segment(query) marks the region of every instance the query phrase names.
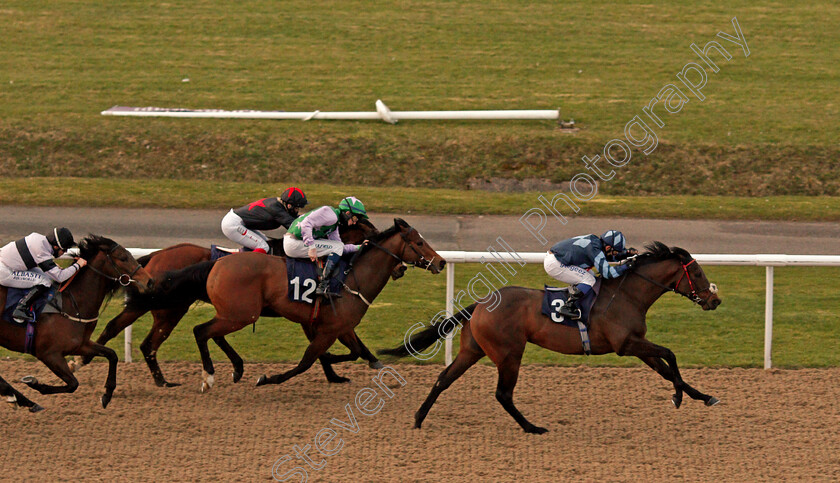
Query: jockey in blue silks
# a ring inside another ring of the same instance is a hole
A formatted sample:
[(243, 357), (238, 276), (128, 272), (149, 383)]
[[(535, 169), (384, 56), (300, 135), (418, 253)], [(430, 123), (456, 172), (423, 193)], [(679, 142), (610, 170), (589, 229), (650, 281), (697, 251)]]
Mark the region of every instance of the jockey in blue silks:
[(634, 248), (625, 249), (625, 236), (618, 230), (609, 230), (600, 237), (594, 234), (582, 235), (561, 241), (552, 246), (544, 260), (544, 268), (551, 277), (570, 285), (570, 295), (565, 305), (561, 306), (560, 313), (565, 316), (574, 319), (580, 318), (580, 310), (576, 304), (591, 291), (596, 279), (588, 269), (595, 267), (604, 279), (620, 277), (627, 269), (627, 265), (611, 266), (608, 262), (622, 260), (638, 253)]

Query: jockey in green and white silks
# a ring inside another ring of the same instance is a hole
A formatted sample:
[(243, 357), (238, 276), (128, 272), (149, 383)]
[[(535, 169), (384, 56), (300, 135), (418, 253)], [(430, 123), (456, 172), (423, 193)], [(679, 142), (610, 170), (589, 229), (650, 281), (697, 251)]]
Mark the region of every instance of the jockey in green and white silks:
[(547, 273), (554, 278), (570, 285), (570, 296), (565, 305), (561, 307), (560, 314), (572, 318), (580, 318), (580, 313), (577, 302), (590, 292), (595, 282), (595, 277), (588, 269), (595, 267), (603, 278), (617, 278), (629, 268), (625, 265), (614, 267), (609, 265), (608, 261), (619, 261), (638, 253), (634, 248), (625, 249), (625, 236), (618, 230), (609, 230), (600, 237), (593, 234), (579, 236), (561, 241), (551, 247), (544, 260), (544, 267)]
[(328, 293), (328, 283), (336, 271), (340, 257), (345, 253), (352, 253), (358, 250), (361, 245), (344, 244), (341, 240), (338, 228), (340, 224), (353, 225), (362, 219), (368, 218), (364, 204), (353, 196), (342, 199), (337, 208), (323, 206), (298, 217), (291, 225), (287, 233), (284, 237), (284, 249), (287, 256), (297, 258), (310, 258), (313, 262), (322, 256), (327, 256), (321, 279), (316, 289), (316, 294), (322, 295), (341, 296), (336, 293)]

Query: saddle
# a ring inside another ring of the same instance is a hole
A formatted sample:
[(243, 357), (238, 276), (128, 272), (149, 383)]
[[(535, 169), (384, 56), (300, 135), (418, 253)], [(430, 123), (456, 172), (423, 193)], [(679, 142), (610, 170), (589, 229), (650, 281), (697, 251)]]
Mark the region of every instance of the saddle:
[[(542, 313), (550, 318), (553, 322), (575, 328), (578, 328), (578, 320), (570, 319), (560, 314), (559, 310), (569, 298), (569, 291), (568, 287), (561, 288), (545, 285), (544, 290), (544, 295), (542, 303)], [(579, 320), (588, 326), (591, 309), (599, 293), (602, 279), (598, 278), (591, 291), (582, 299), (578, 302), (578, 306), (581, 310), (581, 317)]]
[[(43, 313), (59, 313), (61, 309), (61, 294), (57, 292), (56, 288), (53, 287), (36, 299), (32, 305), (36, 320)], [(6, 288), (5, 301), (3, 305), (2, 320), (18, 325), (23, 325), (14, 321), (12, 315), (18, 303), (26, 294), (31, 289)], [(4, 296), (1, 290), (0, 292), (0, 297)]]

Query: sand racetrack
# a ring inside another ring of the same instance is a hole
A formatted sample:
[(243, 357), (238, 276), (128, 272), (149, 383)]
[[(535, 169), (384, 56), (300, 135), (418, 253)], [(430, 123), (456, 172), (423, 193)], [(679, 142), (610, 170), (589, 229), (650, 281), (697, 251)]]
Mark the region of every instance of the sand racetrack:
[[(41, 363), (0, 360), (0, 374), (47, 410), (37, 414), (0, 405), (3, 449), (0, 453), (1, 479), (44, 481), (75, 480), (272, 481), (272, 465), (287, 454), (293, 459), (277, 466), (277, 476), (305, 466), (310, 481), (509, 481), (559, 480), (658, 481), (677, 479), (692, 481), (840, 480), (840, 369), (771, 370), (749, 369), (710, 369), (682, 370), (685, 381), (722, 400), (715, 408), (689, 399), (676, 411), (669, 401), (673, 387), (648, 369), (523, 367), (514, 400), (527, 418), (551, 431), (543, 436), (525, 434), (495, 400), (495, 367), (475, 366), (442, 395), (420, 431), (412, 429), (413, 416), (442, 367), (436, 366), (392, 365), (407, 384), (401, 387), (387, 376), (394, 398), (384, 397), (384, 407), (375, 415), (365, 416), (354, 407), (355, 396), (363, 387), (379, 388), (370, 380), (378, 372), (358, 363), (337, 366), (338, 373), (352, 378), (350, 384), (328, 385), (318, 366), (280, 386), (253, 387), (257, 375), (288, 370), (288, 365), (247, 364), (244, 380), (234, 386), (226, 363), (217, 360), (217, 385), (207, 394), (197, 393), (201, 369), (198, 363), (165, 363), (163, 367), (169, 379), (186, 385), (169, 389), (155, 387), (143, 362), (119, 365), (117, 393), (104, 411), (98, 403), (106, 373), (105, 363), (96, 363), (78, 372), (81, 386), (74, 395), (39, 395), (19, 382), (21, 375), (34, 374), (44, 383), (57, 381)], [(295, 447), (309, 446), (322, 428), (334, 428), (338, 435), (324, 448), (336, 450), (339, 437), (344, 443), (337, 454), (326, 458), (310, 447), (308, 454), (321, 469), (316, 471), (294, 456)], [(345, 407), (349, 402), (358, 426), (355, 434), (330, 422), (332, 417), (350, 423)], [(302, 481), (300, 472), (287, 475), (288, 481)]]

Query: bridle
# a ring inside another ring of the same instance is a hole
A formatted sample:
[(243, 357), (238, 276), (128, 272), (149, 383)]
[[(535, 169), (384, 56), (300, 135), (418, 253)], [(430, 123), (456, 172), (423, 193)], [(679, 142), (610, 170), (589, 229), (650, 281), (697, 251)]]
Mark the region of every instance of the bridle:
[[(700, 305), (709, 298), (704, 299), (699, 296), (699, 293), (710, 292), (710, 296), (715, 294), (719, 291), (714, 283), (710, 283), (707, 287), (701, 290), (697, 289), (688, 271), (688, 267), (697, 261), (693, 258), (689, 262), (685, 263), (680, 262), (683, 271), (673, 288), (667, 286), (655, 280), (649, 278), (635, 271), (629, 272), (667, 291), (676, 293), (687, 298), (696, 304)], [(691, 291), (687, 293), (682, 292), (677, 290), (684, 276), (687, 280)]]
[(121, 286), (125, 287), (134, 282), (138, 282), (133, 277), (142, 267), (138, 262), (136, 266), (132, 271), (128, 273), (122, 272), (112, 257), (113, 252), (120, 247), (118, 244), (114, 244), (105, 254), (115, 271), (120, 275), (115, 277), (109, 275), (97, 269), (91, 265), (87, 265), (93, 272), (111, 281), (118, 282)]
[[(408, 237), (417, 230), (410, 226), (408, 231), (404, 233), (400, 231), (400, 235), (404, 242), (400, 255), (397, 255), (381, 245), (372, 241), (366, 242), (383, 251), (400, 262), (401, 263), (409, 265), (426, 270), (430, 270), (436, 257), (434, 257), (430, 260), (426, 259), (415, 246), (415, 243), (409, 240)], [(419, 258), (416, 262), (408, 262), (405, 258), (405, 253), (406, 247), (410, 248)]]

